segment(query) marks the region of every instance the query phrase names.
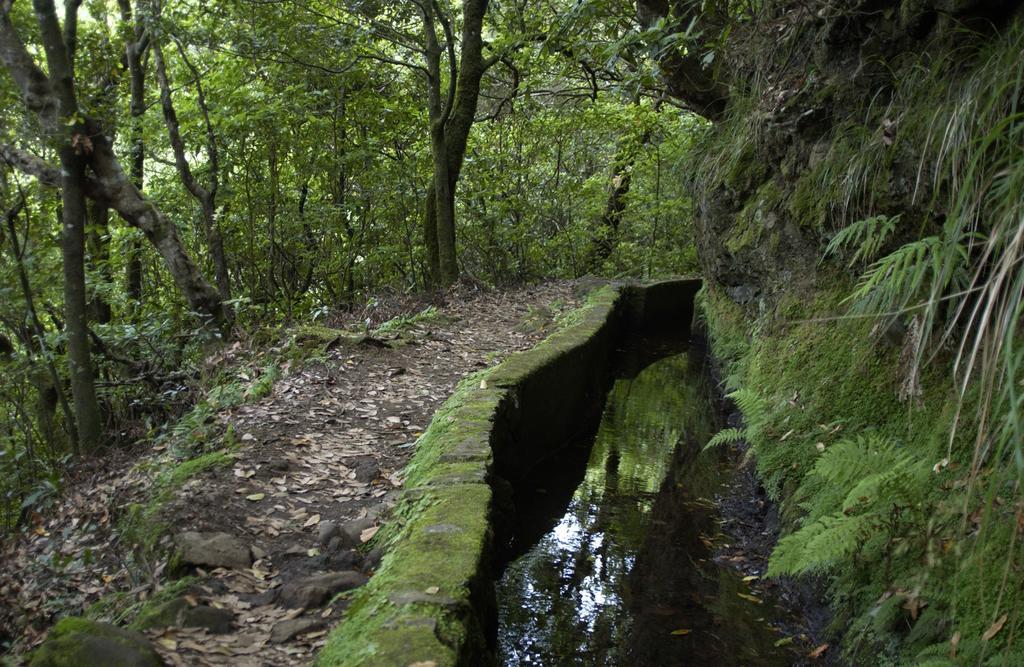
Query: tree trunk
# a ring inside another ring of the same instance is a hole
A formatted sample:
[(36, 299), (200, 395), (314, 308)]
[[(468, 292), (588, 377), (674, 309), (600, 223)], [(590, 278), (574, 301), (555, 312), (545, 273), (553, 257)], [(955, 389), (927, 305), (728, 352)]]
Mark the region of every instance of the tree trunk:
[(214, 265), (215, 278), (220, 296), (223, 301), (229, 301), (231, 297), (231, 284), (227, 258), (216, 212), (216, 205), (212, 196), (201, 203), (202, 216), (204, 231), (211, 258)]
[[(687, 44), (685, 38), (679, 46), (665, 49), (659, 47), (656, 55), (661, 73), (670, 94), (678, 99), (696, 113), (712, 121), (720, 120), (724, 115), (730, 92), (728, 87), (702, 59), (701, 49), (695, 44)], [(668, 33), (701, 35), (705, 33), (716, 34), (721, 32), (722, 26), (713, 25), (715, 12), (707, 11), (705, 3), (688, 0), (637, 0), (637, 13), (640, 24), (646, 29), (652, 28), (660, 20), (665, 19)]]
[(60, 149), (62, 172), (62, 246), (64, 281), (65, 321), (70, 380), (80, 448), (83, 453), (93, 453), (102, 442), (102, 421), (99, 405), (96, 397), (88, 331), (88, 311), (85, 283), (85, 239), (86, 203), (84, 190), (85, 161), (69, 143)]
[[(129, 71), (130, 93), (130, 152), (131, 158), (130, 177), (136, 188), (143, 191), (144, 181), (145, 146), (142, 121), (146, 111), (145, 100), (145, 69), (143, 63), (143, 54), (147, 47), (144, 27), (137, 14), (134, 18), (134, 41), (126, 43), (126, 61)], [(142, 245), (137, 235), (133, 234), (128, 241), (128, 260), (126, 266), (126, 291), (130, 300), (137, 303), (141, 302), (143, 294)], [(133, 19), (133, 14), (129, 0), (119, 0), (122, 18), (126, 22)]]
[[(74, 408), (80, 449), (84, 452), (93, 452), (102, 443), (102, 421), (95, 390), (88, 333), (85, 275), (86, 177), (86, 154), (92, 151), (90, 134), (78, 118), (73, 64), (78, 2), (73, 0), (65, 5), (66, 15), (63, 35), (52, 0), (34, 0), (33, 5), (39, 25), (49, 73), (48, 81), (57, 108), (50, 108), (47, 127), (48, 140), (58, 148), (61, 166), (60, 179), (63, 211), (62, 222), (62, 244), (67, 351)], [(6, 38), (3, 47), (5, 62), (11, 59), (11, 45)], [(10, 21), (5, 12), (4, 22)]]
[(440, 284), (440, 261), (438, 241), (436, 200), (435, 195), (436, 190), (435, 181), (432, 176), (424, 201), (424, 210), (422, 221), (423, 242), (427, 253), (427, 263), (425, 275), (425, 286), (429, 288)]
[(268, 280), (270, 291), (270, 299), (275, 299), (278, 291), (277, 274), (277, 232), (276, 228), (277, 218), (277, 192), (279, 184), (279, 174), (276, 137), (272, 136), (269, 141), (268, 152), (268, 169), (270, 177), (270, 187), (268, 213), (268, 226), (267, 230), (269, 247), (268, 252)]

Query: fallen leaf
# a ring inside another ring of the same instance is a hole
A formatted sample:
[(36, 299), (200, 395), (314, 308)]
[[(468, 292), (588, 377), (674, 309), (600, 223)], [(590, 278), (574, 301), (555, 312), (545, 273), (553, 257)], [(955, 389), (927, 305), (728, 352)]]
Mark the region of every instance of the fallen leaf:
[(176, 640), (172, 638), (168, 637), (163, 637), (158, 639), (157, 638), (157, 643), (161, 645), (164, 648), (171, 651), (177, 651), (178, 644)]
[(819, 646), (810, 652), (807, 657), (814, 659), (818, 658), (826, 652), (830, 645), (831, 644), (826, 643)]
[(310, 527), (316, 525), (320, 523), (321, 518), (320, 514), (314, 514), (307, 519), (303, 525), (303, 527)]
[(741, 593), (736, 594), (741, 598), (757, 604), (762, 604), (763, 602), (761, 599), (753, 595)]
[(955, 659), (956, 657), (958, 645), (961, 639), (961, 635), (960, 631), (955, 632), (950, 641), (950, 658)]
[(777, 640), (774, 644), (775, 647), (781, 647), (789, 645), (793, 643), (794, 639), (792, 636)]
[(429, 594), (430, 595), (435, 595), (439, 592), (440, 588), (436, 586), (432, 586), (425, 589), (425, 593)]
[(1005, 613), (997, 620), (983, 633), (982, 638), (983, 641), (990, 641), (994, 636), (1000, 632), (1008, 619), (1008, 614)]
[(250, 501), (258, 501), (262, 500), (266, 497), (265, 493), (257, 493), (251, 494), (246, 496), (246, 499)]
[(742, 581), (748, 583), (755, 580), (759, 579), (759, 577), (755, 575), (751, 575), (743, 577)]
[(693, 630), (685, 628), (681, 628), (675, 630), (671, 632), (671, 635), (682, 636), (690, 634)]
[(378, 526), (373, 526), (362, 531), (360, 535), (360, 539), (362, 543), (369, 541), (378, 531), (380, 527)]

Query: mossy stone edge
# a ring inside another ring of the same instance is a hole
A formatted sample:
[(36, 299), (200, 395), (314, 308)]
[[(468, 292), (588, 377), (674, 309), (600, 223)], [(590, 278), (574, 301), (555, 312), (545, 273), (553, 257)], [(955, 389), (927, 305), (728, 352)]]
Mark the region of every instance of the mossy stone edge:
[(496, 368), (469, 376), (435, 415), (408, 468), (403, 496), (378, 540), (389, 548), (376, 574), (355, 596), (342, 621), (332, 632), (314, 664), (321, 667), (434, 665), (438, 666), (493, 664), (493, 657), (487, 638), (494, 635), (494, 537), (507, 496), (507, 485), (495, 471), (515, 471), (522, 462), (540, 460), (572, 435), (580, 416), (600, 405), (607, 383), (608, 360), (624, 331), (670, 317), (689, 324), (700, 280), (677, 279), (652, 283), (607, 285), (594, 292), (566, 326), (532, 349), (512, 356)]

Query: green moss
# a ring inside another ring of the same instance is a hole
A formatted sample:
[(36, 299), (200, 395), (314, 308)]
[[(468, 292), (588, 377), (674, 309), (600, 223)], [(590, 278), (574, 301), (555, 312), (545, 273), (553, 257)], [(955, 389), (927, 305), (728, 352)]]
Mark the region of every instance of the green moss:
[(138, 630), (174, 625), (178, 611), (182, 608), (180, 604), (183, 600), (182, 596), (188, 591), (195, 581), (195, 577), (186, 577), (170, 583), (162, 588), (149, 599), (140, 604), (133, 614), (134, 618), (127, 627)]
[(782, 192), (778, 185), (772, 180), (768, 180), (761, 185), (755, 195), (750, 198), (741, 212), (737, 215), (735, 223), (730, 229), (730, 235), (725, 242), (726, 248), (735, 254), (746, 248), (756, 247), (765, 233), (770, 231), (769, 220), (782, 197)]
[(114, 626), (79, 617), (61, 619), (51, 631), (46, 641), (33, 653), (29, 664), (33, 667), (155, 667), (163, 664), (144, 636)]
[(453, 321), (450, 317), (446, 316), (434, 307), (430, 306), (419, 312), (411, 315), (401, 315), (385, 322), (374, 330), (374, 336), (380, 336), (397, 335), (416, 327), (431, 324), (438, 324)]
[(332, 634), (316, 661), (319, 666), (389, 665), (431, 661), (439, 665), (455, 665), (467, 642), (483, 652), (485, 642), (481, 629), (476, 626), (470, 600), (476, 593), (474, 586), (489, 586), (484, 559), (488, 557), (490, 534), (488, 519), (491, 491), (486, 484), (463, 484), (425, 491), (419, 498), (420, 510), (392, 551), (388, 553), (374, 577), (355, 597), (343, 621)]

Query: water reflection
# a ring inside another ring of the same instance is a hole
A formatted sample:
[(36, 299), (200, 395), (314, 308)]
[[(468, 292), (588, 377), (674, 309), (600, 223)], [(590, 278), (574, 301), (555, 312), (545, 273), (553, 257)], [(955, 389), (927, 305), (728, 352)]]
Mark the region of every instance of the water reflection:
[[(520, 500), (517, 505), (529, 518), (512, 551), (522, 554), (509, 564), (499, 584), (499, 662), (511, 665), (786, 665), (789, 658), (773, 645), (777, 637), (769, 627), (771, 609), (739, 596), (746, 588), (735, 572), (718, 567), (710, 560), (709, 546), (717, 528), (713, 497), (725, 479), (726, 467), (717, 454), (699, 455), (700, 447), (717, 428), (702, 354), (647, 340), (624, 352), (581, 481), (570, 459), (547, 464), (528, 489), (540, 489), (540, 509)], [(572, 495), (556, 490), (552, 472), (559, 467)], [(537, 539), (537, 525), (550, 529)]]

